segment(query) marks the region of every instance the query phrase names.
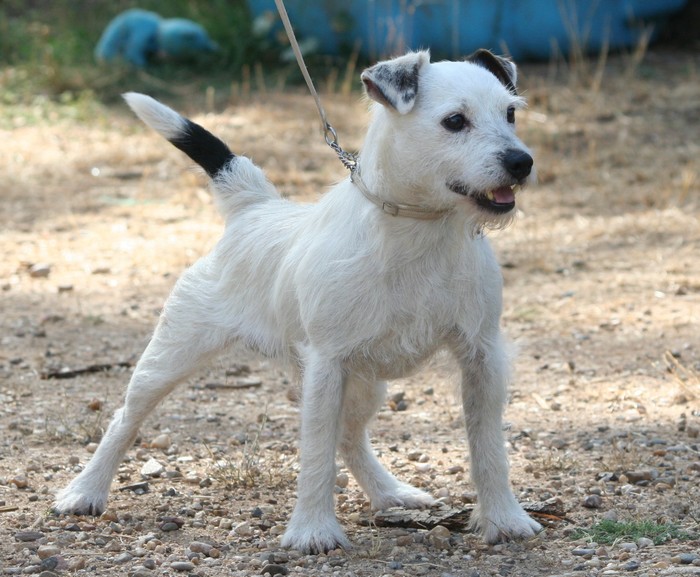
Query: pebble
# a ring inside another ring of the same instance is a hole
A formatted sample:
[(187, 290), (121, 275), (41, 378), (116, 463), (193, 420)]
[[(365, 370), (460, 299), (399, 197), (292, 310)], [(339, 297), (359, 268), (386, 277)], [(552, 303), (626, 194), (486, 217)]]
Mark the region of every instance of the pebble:
[(276, 575), (287, 575), (289, 571), (288, 568), (283, 565), (275, 564), (270, 563), (264, 566), (261, 571), (261, 574), (269, 574), (274, 577)]
[(30, 277), (35, 278), (44, 278), (48, 277), (51, 271), (51, 265), (44, 263), (37, 263), (30, 267), (29, 272)]
[(335, 485), (340, 488), (343, 489), (347, 488), (349, 483), (349, 477), (347, 473), (339, 473), (336, 478)]
[(236, 526), (233, 530), (234, 533), (239, 536), (251, 536), (253, 532), (251, 526), (248, 522), (242, 522)]
[(590, 558), (594, 555), (596, 551), (594, 549), (588, 548), (576, 548), (571, 551), (574, 556), (578, 556), (586, 558)]
[(197, 541), (193, 541), (189, 546), (190, 551), (197, 553), (201, 553), (208, 556), (212, 550), (213, 546), (207, 543)]
[(586, 508), (595, 509), (602, 507), (603, 501), (600, 496), (595, 494), (591, 494), (584, 498), (582, 502), (582, 506)]
[(654, 541), (650, 539), (645, 537), (642, 537), (638, 539), (636, 543), (639, 548), (644, 548), (653, 547), (655, 546)]
[(36, 541), (44, 537), (44, 533), (36, 531), (21, 531), (14, 534), (15, 539), (22, 542), (29, 542)]
[(150, 458), (143, 466), (140, 471), (141, 475), (145, 477), (151, 477), (158, 476), (164, 472), (165, 468), (159, 461), (154, 458)]
[(170, 564), (171, 568), (176, 571), (192, 571), (195, 567), (194, 563), (189, 562), (179, 561), (175, 561)]
[[(42, 560), (41, 564), (41, 568), (45, 570), (49, 570), (50, 571), (58, 567), (59, 563), (62, 559), (57, 556), (52, 556), (46, 558)], [(65, 566), (65, 560), (64, 563)]]
[(619, 544), (619, 549), (625, 552), (632, 553), (632, 552), (636, 552), (638, 548), (637, 544), (632, 542), (623, 542)]
[(92, 411), (98, 411), (102, 410), (103, 406), (103, 401), (100, 399), (96, 398), (92, 398), (87, 404), (88, 409)]
[(25, 475), (18, 475), (10, 479), (9, 483), (15, 485), (18, 489), (22, 489), (27, 488), (28, 484), (28, 481)]
[(640, 562), (634, 559), (629, 561), (623, 565), (623, 569), (626, 571), (634, 571), (640, 568)]
[(450, 537), (450, 531), (446, 528), (440, 525), (438, 525), (427, 533), (427, 540), (430, 545), (438, 549), (449, 549), (450, 545), (449, 541)]
[(160, 529), (165, 532), (171, 532), (179, 530), (180, 528), (176, 523), (172, 522), (165, 522), (160, 525)]
[(120, 565), (126, 563), (130, 562), (133, 558), (133, 556), (128, 552), (123, 552), (113, 558), (113, 562)]
[(61, 552), (58, 546), (52, 545), (41, 545), (37, 550), (37, 554), (41, 560), (57, 555)]
[(691, 553), (682, 553), (672, 558), (672, 562), (677, 564), (688, 565), (693, 564), (695, 560), (700, 558), (697, 554)]
[(628, 482), (632, 484), (636, 484), (645, 481), (650, 481), (658, 476), (658, 472), (650, 469), (643, 470), (637, 470), (629, 471), (625, 472)]
[(152, 448), (164, 450), (169, 449), (172, 443), (169, 435), (164, 433), (163, 433), (156, 436), (150, 443), (150, 447)]

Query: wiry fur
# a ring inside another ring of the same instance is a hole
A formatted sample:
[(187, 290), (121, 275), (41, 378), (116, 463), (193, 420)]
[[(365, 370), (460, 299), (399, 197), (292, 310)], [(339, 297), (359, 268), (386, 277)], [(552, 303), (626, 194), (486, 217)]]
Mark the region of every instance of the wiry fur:
[[(488, 241), (477, 231), (509, 221), (509, 216), (492, 213), (474, 202), (490, 190), (525, 181), (503, 163), (504, 150), (526, 151), (507, 119), (507, 109), (523, 104), (492, 72), (474, 62), (430, 63), (428, 53), (413, 53), (368, 69), (363, 75), (369, 96), (377, 100), (361, 159), (363, 178), (371, 191), (386, 200), (450, 210), (442, 219), (424, 220), (389, 216), (367, 200), (347, 178), (314, 205), (299, 205), (281, 198), (259, 169), (244, 157), (235, 157), (207, 131), (184, 134), (190, 122), (147, 96), (127, 95), (127, 101), (142, 119), (189, 154), (215, 149), (221, 165), (212, 167), (214, 197), (226, 221), (225, 233), (215, 248), (181, 276), (168, 300), (152, 339), (133, 373), (123, 408), (118, 411), (94, 457), (79, 476), (58, 495), (55, 508), (60, 513), (99, 514), (105, 507), (112, 477), (144, 418), (173, 387), (233, 341), (241, 340), (264, 354), (288, 359), (299, 369), (303, 379), (301, 447), (298, 501), (281, 544), (305, 551), (322, 551), (350, 545), (335, 517), (333, 495), (337, 449), (375, 508), (431, 506), (433, 497), (396, 479), (378, 462), (369, 445), (367, 424), (384, 401), (387, 379), (406, 376), (441, 347), (451, 349), (461, 368), (463, 401), (472, 458), (471, 470), (480, 501), (473, 521), (488, 542), (532, 535), (541, 528), (521, 509), (510, 489), (501, 423), (510, 366), (499, 327), (502, 280)], [(451, 133), (441, 125), (442, 119), (458, 111), (469, 119), (469, 129)], [(510, 63), (502, 76), (515, 81), (515, 67)], [(449, 187), (458, 181), (460, 194)]]

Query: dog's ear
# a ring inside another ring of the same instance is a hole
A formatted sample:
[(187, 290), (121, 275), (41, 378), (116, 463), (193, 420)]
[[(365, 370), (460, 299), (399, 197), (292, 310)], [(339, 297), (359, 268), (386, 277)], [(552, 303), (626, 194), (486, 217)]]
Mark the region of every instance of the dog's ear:
[(494, 55), (493, 53), (485, 49), (480, 49), (467, 57), (467, 61), (474, 63), (486, 69), (496, 76), (501, 83), (513, 94), (517, 94), (516, 86), (517, 82), (517, 72), (516, 65), (509, 59)]
[(407, 114), (413, 107), (418, 90), (420, 69), (430, 63), (430, 55), (428, 51), (419, 52), (412, 52), (400, 57), (378, 63), (364, 71), (361, 76), (366, 92), (369, 97), (383, 105), (392, 107), (401, 114)]

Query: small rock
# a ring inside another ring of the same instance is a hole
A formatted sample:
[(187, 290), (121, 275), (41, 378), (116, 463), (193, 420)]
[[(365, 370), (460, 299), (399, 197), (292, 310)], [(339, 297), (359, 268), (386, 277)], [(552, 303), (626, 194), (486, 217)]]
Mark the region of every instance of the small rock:
[(133, 558), (133, 556), (128, 552), (123, 552), (113, 558), (113, 562), (117, 564), (124, 564), (130, 562)]
[(96, 398), (92, 398), (87, 404), (88, 409), (92, 410), (93, 411), (98, 411), (102, 410), (103, 406), (103, 401), (100, 399)]
[(596, 551), (594, 549), (588, 548), (576, 548), (572, 550), (572, 555), (587, 558), (592, 558)]
[(142, 476), (149, 477), (156, 477), (165, 472), (165, 468), (159, 461), (154, 458), (150, 458), (142, 467), (140, 472)]
[(136, 566), (130, 576), (131, 577), (152, 577), (152, 575), (151, 571), (146, 568), (142, 566)]
[(642, 537), (638, 539), (636, 543), (639, 548), (644, 548), (653, 547), (655, 546), (654, 541), (650, 539), (645, 537)]
[(162, 433), (157, 436), (151, 441), (150, 446), (152, 448), (164, 450), (168, 449), (172, 445), (169, 435)]
[(170, 564), (171, 568), (176, 571), (181, 571), (183, 572), (188, 571), (192, 571), (195, 567), (193, 563), (189, 562), (179, 561), (175, 561)]
[(678, 564), (688, 565), (693, 564), (695, 560), (700, 558), (697, 554), (691, 553), (681, 553), (678, 557)]
[(627, 479), (630, 484), (635, 484), (646, 481), (650, 481), (658, 476), (658, 472), (648, 469), (643, 470), (636, 470), (624, 472)]
[(582, 502), (582, 506), (586, 508), (595, 509), (602, 507), (603, 501), (600, 495), (592, 494), (587, 496), (586, 496)]
[(44, 263), (38, 263), (30, 266), (29, 273), (30, 277), (35, 278), (47, 278), (51, 271), (51, 265)]
[(638, 548), (637, 544), (632, 542), (623, 542), (619, 544), (619, 549), (621, 550), (629, 553), (636, 552)]
[(180, 528), (176, 523), (172, 522), (165, 522), (160, 525), (160, 529), (164, 532), (171, 532), (179, 530)]
[(264, 566), (261, 571), (261, 574), (269, 574), (274, 577), (276, 575), (287, 575), (289, 571), (288, 568), (283, 565), (275, 564), (270, 563)]
[(29, 542), (36, 541), (44, 537), (44, 533), (36, 531), (21, 531), (14, 534), (15, 539), (22, 542)]
[(197, 553), (201, 553), (209, 557), (209, 554), (213, 548), (213, 546), (207, 543), (197, 541), (193, 541), (189, 546), (190, 551)]
[(87, 558), (80, 556), (79, 557), (75, 557), (69, 560), (67, 570), (70, 572), (76, 572), (83, 569), (87, 566)]
[(349, 483), (349, 476), (345, 473), (339, 473), (336, 478), (335, 485), (340, 488), (343, 489), (347, 488)]
[(25, 475), (17, 475), (9, 480), (9, 483), (15, 485), (18, 489), (22, 489), (27, 488), (28, 484), (28, 481)]
[(41, 568), (44, 570), (51, 571), (57, 568), (61, 559), (57, 556), (51, 556), (42, 560), (41, 564)]
[(449, 549), (450, 547), (449, 541), (450, 535), (450, 531), (446, 528), (440, 525), (439, 525), (434, 528), (428, 532), (426, 537), (429, 544), (438, 549)]
[(640, 566), (640, 562), (637, 560), (633, 559), (624, 564), (622, 568), (626, 571), (636, 571)]
[(60, 553), (60, 549), (55, 545), (52, 544), (48, 545), (41, 545), (37, 550), (37, 554), (41, 560), (57, 555)]
[(396, 545), (400, 547), (406, 547), (411, 546), (414, 544), (414, 540), (413, 535), (409, 534), (410, 535), (402, 535), (397, 537), (396, 541)]
[(253, 532), (251, 526), (248, 522), (242, 522), (236, 526), (233, 530), (236, 535), (243, 536), (251, 536)]

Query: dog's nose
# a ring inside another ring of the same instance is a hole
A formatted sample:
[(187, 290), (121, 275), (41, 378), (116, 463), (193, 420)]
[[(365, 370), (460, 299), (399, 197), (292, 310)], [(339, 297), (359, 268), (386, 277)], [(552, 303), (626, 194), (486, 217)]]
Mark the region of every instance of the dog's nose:
[(532, 157), (527, 153), (521, 150), (515, 149), (510, 149), (505, 152), (503, 159), (504, 166), (510, 175), (520, 181), (527, 177), (530, 173), (534, 162)]

